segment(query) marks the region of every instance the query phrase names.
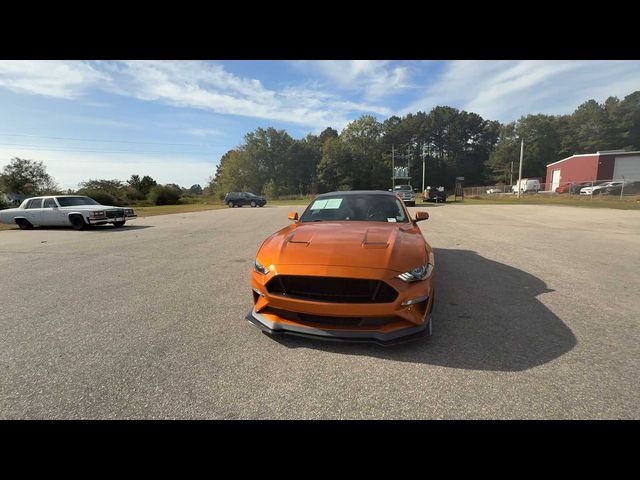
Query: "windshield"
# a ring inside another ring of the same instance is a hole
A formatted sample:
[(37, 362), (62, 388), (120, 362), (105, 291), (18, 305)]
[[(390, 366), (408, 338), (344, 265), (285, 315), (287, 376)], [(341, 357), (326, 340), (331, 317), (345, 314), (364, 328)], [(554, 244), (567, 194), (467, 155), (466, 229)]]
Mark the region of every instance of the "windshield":
[(75, 206), (90, 205), (99, 205), (101, 204), (91, 198), (83, 196), (76, 197), (57, 197), (58, 202), (61, 207)]
[(397, 191), (398, 190), (403, 190), (412, 191), (412, 187), (409, 185), (400, 185), (395, 187)]
[(363, 194), (351, 194), (343, 195), (337, 194), (316, 199), (305, 211), (300, 219), (300, 222), (331, 221), (366, 221), (389, 222), (407, 222), (408, 220), (401, 202), (396, 197), (389, 195)]

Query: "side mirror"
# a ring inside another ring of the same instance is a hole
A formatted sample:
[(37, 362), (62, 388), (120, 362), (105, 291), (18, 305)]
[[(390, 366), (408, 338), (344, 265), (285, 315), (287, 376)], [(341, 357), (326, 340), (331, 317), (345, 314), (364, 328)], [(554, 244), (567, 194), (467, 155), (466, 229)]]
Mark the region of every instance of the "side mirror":
[(424, 211), (420, 211), (416, 213), (415, 222), (426, 220), (430, 217), (429, 216), (428, 212)]
[(299, 217), (297, 212), (290, 212), (288, 215), (288, 219), (290, 220), (297, 221)]

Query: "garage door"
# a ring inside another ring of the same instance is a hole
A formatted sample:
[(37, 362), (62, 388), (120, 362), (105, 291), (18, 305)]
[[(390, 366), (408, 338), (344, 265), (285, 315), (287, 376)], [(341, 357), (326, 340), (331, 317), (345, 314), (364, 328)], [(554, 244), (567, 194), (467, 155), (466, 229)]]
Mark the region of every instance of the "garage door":
[(615, 161), (613, 178), (620, 181), (623, 177), (627, 180), (640, 180), (640, 155), (617, 157)]

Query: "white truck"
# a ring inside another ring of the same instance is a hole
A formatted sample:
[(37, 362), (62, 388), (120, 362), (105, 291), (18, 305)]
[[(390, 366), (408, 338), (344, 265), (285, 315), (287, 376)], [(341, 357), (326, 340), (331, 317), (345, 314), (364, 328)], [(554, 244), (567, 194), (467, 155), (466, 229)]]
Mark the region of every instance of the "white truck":
[(29, 198), (23, 201), (19, 207), (10, 209), (0, 210), (0, 223), (16, 224), (22, 229), (29, 229), (35, 226), (71, 226), (78, 231), (93, 225), (112, 224), (116, 227), (122, 227), (126, 221), (137, 216), (133, 209), (102, 205), (90, 197), (73, 195), (62, 195), (60, 196), (46, 196)]
[(537, 193), (541, 188), (540, 181), (537, 179), (532, 179), (522, 178), (520, 184), (520, 188), (517, 180), (515, 185), (512, 186), (513, 193), (517, 193), (519, 187), (521, 193), (533, 192)]

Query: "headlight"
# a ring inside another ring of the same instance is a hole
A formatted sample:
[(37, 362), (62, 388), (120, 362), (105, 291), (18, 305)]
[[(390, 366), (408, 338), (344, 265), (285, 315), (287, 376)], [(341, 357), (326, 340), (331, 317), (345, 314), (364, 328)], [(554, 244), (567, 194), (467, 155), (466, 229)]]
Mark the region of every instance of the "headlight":
[(102, 217), (106, 215), (107, 214), (103, 211), (94, 211), (93, 213), (92, 211), (92, 216), (95, 217)]
[(256, 259), (254, 263), (254, 267), (256, 271), (257, 272), (261, 274), (266, 275), (270, 272), (269, 269), (260, 264)]
[(424, 280), (431, 276), (433, 269), (433, 264), (427, 263), (410, 271), (403, 273), (397, 277), (406, 282), (411, 282)]

